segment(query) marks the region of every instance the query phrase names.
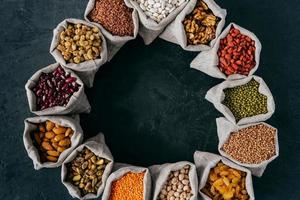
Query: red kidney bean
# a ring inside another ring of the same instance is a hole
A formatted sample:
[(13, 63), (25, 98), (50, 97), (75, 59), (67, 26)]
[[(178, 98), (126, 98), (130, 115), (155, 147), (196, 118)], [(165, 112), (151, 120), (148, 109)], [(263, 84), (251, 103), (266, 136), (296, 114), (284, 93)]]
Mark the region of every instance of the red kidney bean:
[(36, 99), (37, 110), (42, 110), (50, 107), (59, 106), (66, 106), (70, 99), (73, 94), (78, 91), (81, 86), (76, 81), (77, 79), (69, 74), (68, 75), (60, 65), (53, 72), (47, 73), (42, 73), (39, 78), (39, 79), (36, 85), (33, 89), (33, 91), (36, 96), (37, 100)]
[(228, 76), (234, 74), (239, 74), (248, 75), (251, 70), (256, 65), (255, 56), (255, 42), (249, 37), (240, 33), (240, 31), (232, 26), (227, 36), (220, 40), (220, 45), (218, 50), (219, 64), (219, 69)]

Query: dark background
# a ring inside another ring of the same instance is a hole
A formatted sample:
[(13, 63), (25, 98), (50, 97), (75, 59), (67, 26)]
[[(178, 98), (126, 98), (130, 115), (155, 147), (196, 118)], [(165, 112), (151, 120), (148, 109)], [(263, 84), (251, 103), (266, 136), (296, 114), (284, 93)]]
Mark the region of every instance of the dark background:
[[(116, 161), (145, 166), (154, 164), (184, 160), (192, 161), (193, 151), (200, 150), (217, 153), (217, 139), (215, 118), (221, 116), (204, 98), (206, 91), (221, 81), (189, 68), (189, 64), (196, 54), (182, 50), (179, 46), (158, 39), (149, 46), (144, 46), (141, 39), (137, 38), (124, 46), (110, 63), (105, 64), (97, 74), (94, 87), (86, 91), (92, 107), (92, 112), (88, 115), (81, 115), (81, 122), (86, 139), (101, 131), (105, 132), (106, 139)], [(0, 145), (0, 199), (18, 200), (47, 199), (71, 199), (66, 189), (60, 182), (60, 168), (35, 171), (31, 161), (27, 156), (22, 139), (24, 118), (31, 116), (27, 102), (24, 87), (25, 83), (35, 71), (54, 62), (49, 52), (53, 28), (64, 19), (69, 17), (82, 18), (88, 0), (50, 0), (1, 0), (0, 37), (0, 130), (1, 134)], [(263, 77), (273, 94), (276, 102), (276, 112), (268, 122), (279, 129), (280, 157), (269, 165), (262, 178), (253, 178), (255, 195), (257, 200), (300, 200), (300, 162), (299, 149), (300, 89), (299, 69), (300, 6), (297, 0), (282, 1), (258, 0), (247, 1), (217, 0), (220, 6), (227, 9), (227, 24), (232, 21), (254, 32), (261, 41), (263, 47), (260, 67), (256, 74)]]

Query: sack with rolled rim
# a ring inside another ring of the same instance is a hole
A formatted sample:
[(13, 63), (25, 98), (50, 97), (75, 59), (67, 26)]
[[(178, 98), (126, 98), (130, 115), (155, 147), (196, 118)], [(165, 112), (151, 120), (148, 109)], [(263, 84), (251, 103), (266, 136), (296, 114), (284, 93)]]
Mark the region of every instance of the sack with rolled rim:
[(168, 25), (164, 31), (159, 37), (167, 41), (180, 45), (184, 50), (191, 51), (206, 51), (212, 48), (214, 45), (225, 24), (225, 19), (227, 14), (226, 10), (221, 8), (216, 4), (214, 0), (203, 0), (212, 11), (214, 15), (220, 18), (220, 20), (218, 23), (216, 30), (216, 34), (215, 39), (214, 39), (207, 45), (203, 44), (195, 45), (188, 45), (187, 42), (187, 38), (183, 22), (186, 16), (190, 14), (194, 9), (198, 1), (199, 0), (190, 0), (186, 6), (184, 8), (177, 16), (173, 22), (169, 25)]
[(187, 4), (188, 2), (187, 0), (183, 0), (181, 1), (185, 1), (178, 7), (171, 12), (168, 16), (163, 19), (158, 23), (146, 15), (145, 13), (135, 0), (130, 0), (132, 5), (134, 6), (138, 13), (140, 22), (139, 34), (143, 39), (145, 44), (148, 45), (150, 44), (164, 31), (165, 27), (169, 25), (176, 17), (182, 10)]
[[(72, 152), (65, 160), (62, 165), (61, 172), (61, 180), (67, 189), (69, 193), (73, 198), (84, 199), (91, 199), (98, 198), (103, 193), (105, 186), (106, 181), (110, 174), (113, 168), (114, 162), (114, 160), (112, 155), (107, 145), (106, 145), (104, 136), (101, 132), (99, 134), (89, 139), (81, 145), (76, 148)], [(79, 152), (80, 152), (85, 148), (87, 148), (95, 154), (95, 155), (108, 160), (110, 161), (106, 166), (102, 176), (102, 183), (100, 187), (98, 189), (97, 194), (95, 194), (89, 193), (84, 196), (81, 196), (80, 189), (79, 191), (78, 187), (69, 182), (68, 183), (67, 177), (68, 173), (67, 168), (67, 164), (74, 160)]]
[(254, 195), (252, 179), (251, 172), (247, 169), (236, 164), (221, 156), (212, 153), (199, 151), (194, 152), (194, 162), (197, 169), (197, 171), (199, 178), (199, 192), (201, 197), (205, 200), (211, 200), (211, 198), (209, 197), (201, 191), (205, 186), (211, 169), (216, 166), (218, 162), (222, 162), (226, 165), (230, 167), (241, 171), (246, 172), (246, 189), (249, 196), (249, 200), (253, 200), (255, 199)]
[(110, 198), (111, 190), (111, 186), (113, 182), (123, 177), (126, 173), (131, 172), (136, 173), (140, 173), (145, 172), (144, 178), (143, 181), (143, 190), (144, 188), (143, 195), (143, 200), (150, 200), (151, 194), (151, 177), (149, 169), (144, 167), (134, 166), (128, 164), (122, 163), (116, 163), (113, 168), (113, 171), (107, 179), (105, 189), (103, 193), (102, 200), (109, 200)]
[[(225, 157), (241, 166), (242, 166), (249, 169), (254, 176), (260, 177), (262, 176), (268, 164), (272, 161), (279, 156), (278, 132), (277, 129), (266, 123), (262, 122), (251, 124), (240, 126), (238, 126), (230, 122), (225, 118), (221, 117), (223, 118), (217, 118), (216, 120), (218, 137), (219, 139), (218, 149), (220, 154), (224, 157)], [(229, 138), (230, 134), (233, 132), (235, 132), (248, 127), (251, 126), (257, 125), (258, 124), (263, 124), (269, 127), (274, 129), (276, 131), (275, 142), (276, 150), (276, 154), (267, 160), (264, 161), (259, 164), (248, 164), (242, 163), (232, 157), (222, 150), (222, 148), (224, 144)]]
[[(242, 79), (232, 80), (226, 80), (210, 89), (206, 94), (205, 99), (206, 99), (210, 102), (213, 103), (214, 107), (220, 112), (231, 122), (235, 124), (240, 125), (254, 123), (258, 122), (265, 121), (270, 118), (273, 114), (275, 110), (275, 103), (271, 92), (266, 84), (262, 78), (253, 75)], [(252, 78), (259, 83), (259, 87), (258, 91), (267, 97), (267, 108), (268, 112), (264, 114), (261, 114), (250, 117), (243, 118), (237, 122), (234, 116), (228, 107), (223, 104), (222, 103), (225, 97), (224, 91), (223, 90), (227, 88), (233, 88), (237, 86), (243, 85), (249, 82)]]
[(259, 40), (256, 36), (255, 34), (240, 26), (234, 23), (230, 23), (217, 39), (213, 48), (207, 51), (200, 52), (193, 60), (190, 65), (190, 67), (203, 72), (204, 73), (215, 78), (224, 79), (237, 79), (242, 78), (247, 76), (239, 74), (235, 74), (228, 76), (226, 76), (219, 68), (219, 61), (218, 52), (220, 44), (220, 40), (226, 37), (230, 30), (232, 26), (237, 29), (240, 30), (241, 34), (248, 36), (253, 40), (255, 41), (255, 60), (256, 64), (250, 71), (248, 75), (249, 76), (253, 75), (256, 71), (259, 65), (260, 59), (260, 54), (262, 46)]
[(152, 177), (154, 187), (153, 200), (157, 200), (159, 196), (159, 194), (164, 185), (168, 179), (169, 175), (172, 171), (176, 171), (181, 169), (186, 165), (190, 165), (189, 178), (191, 189), (191, 191), (193, 195), (191, 196), (190, 200), (197, 200), (198, 198), (198, 182), (196, 168), (194, 164), (190, 162), (186, 161), (179, 161), (181, 162), (172, 163), (168, 163), (161, 165), (154, 165), (150, 167), (149, 167)]
[(101, 32), (102, 32), (106, 39), (108, 55), (108, 61), (110, 61), (113, 57), (120, 49), (125, 43), (136, 38), (137, 35), (139, 30), (139, 23), (138, 14), (136, 10), (132, 5), (129, 0), (124, 0), (124, 1), (127, 6), (128, 7), (133, 9), (132, 16), (134, 27), (134, 35), (132, 36), (122, 36), (124, 37), (113, 35), (100, 24), (95, 22), (90, 21), (88, 17), (89, 13), (91, 12), (94, 7), (95, 3), (96, 0), (89, 0), (87, 6), (85, 10), (84, 17), (85, 20), (95, 25), (100, 28)]
[[(73, 150), (75, 148), (82, 142), (83, 136), (83, 132), (78, 120), (75, 119), (78, 117), (73, 118), (64, 116), (35, 116), (37, 117), (28, 118), (24, 120), (25, 128), (24, 127), (23, 139), (24, 145), (28, 155), (32, 160), (33, 161), (34, 169), (38, 170), (42, 168), (53, 168), (61, 166), (63, 162), (66, 158)], [(37, 130), (38, 129), (38, 125), (36, 124), (47, 122), (45, 121), (49, 120), (64, 127), (70, 127), (74, 132), (71, 138), (71, 146), (67, 149), (61, 153), (57, 161), (58, 162), (41, 162), (39, 153), (37, 147), (34, 146), (33, 142), (33, 138), (31, 134)]]
[(107, 47), (106, 40), (100, 30), (100, 32), (99, 32), (101, 40), (101, 47), (100, 58), (95, 58), (97, 59), (82, 62), (77, 64), (75, 63), (67, 63), (63, 57), (61, 53), (57, 48), (58, 45), (60, 40), (60, 33), (66, 29), (68, 24), (81, 24), (85, 25), (89, 27), (96, 27), (96, 26), (83, 20), (71, 18), (69, 18), (64, 20), (60, 23), (57, 26), (53, 31), (53, 36), (50, 48), (50, 52), (56, 61), (65, 67), (70, 69), (74, 71), (82, 80), (87, 87), (92, 87), (94, 81), (95, 75), (98, 70), (107, 60)]
[(61, 64), (57, 63), (54, 63), (37, 71), (27, 82), (25, 86), (28, 101), (30, 109), (31, 112), (37, 115), (61, 115), (68, 114), (89, 113), (91, 109), (91, 108), (86, 95), (84, 91), (84, 85), (80, 78), (72, 71), (66, 68), (62, 67), (65, 71), (67, 73), (71, 74), (71, 76), (76, 78), (77, 80), (76, 81), (80, 86), (78, 91), (73, 93), (73, 94), (69, 100), (68, 104), (65, 106), (56, 106), (44, 109), (45, 110), (37, 110), (36, 105), (36, 97), (32, 90), (36, 85), (41, 74), (44, 73), (50, 73), (54, 71)]

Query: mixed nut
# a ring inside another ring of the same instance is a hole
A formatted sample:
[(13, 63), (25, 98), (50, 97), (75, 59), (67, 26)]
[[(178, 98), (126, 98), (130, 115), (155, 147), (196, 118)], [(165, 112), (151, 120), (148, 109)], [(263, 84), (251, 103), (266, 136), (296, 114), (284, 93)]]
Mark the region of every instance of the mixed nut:
[(187, 0), (133, 0), (136, 1), (139, 5), (141, 9), (142, 9), (146, 16), (158, 23), (162, 21), (165, 18), (172, 12), (177, 8), (181, 6)]
[(51, 121), (47, 120), (46, 122), (38, 124), (38, 126), (37, 130), (33, 132), (33, 140), (35, 145), (38, 149), (40, 157), (40, 161), (43, 163), (44, 162), (56, 162), (58, 159), (61, 153), (67, 149), (71, 146), (71, 138), (74, 132), (70, 127), (64, 127)]
[(166, 182), (162, 188), (157, 199), (160, 200), (189, 200), (193, 195), (190, 183), (189, 177), (190, 165), (185, 165), (182, 169), (174, 171), (171, 171)]
[(134, 34), (134, 26), (132, 14), (133, 13), (133, 9), (128, 7), (127, 6), (124, 1), (125, 0), (95, 0), (94, 8), (91, 11), (88, 16), (89, 20), (93, 22), (95, 22), (102, 25), (105, 29), (113, 35), (120, 36), (133, 36)]
[(276, 144), (275, 146), (276, 129), (273, 128), (262, 123), (250, 126), (231, 133), (229, 137), (222, 147), (222, 150), (236, 160), (242, 163), (249, 164), (258, 164), (269, 159), (275, 155), (276, 155)]
[(186, 34), (187, 40), (187, 44), (190, 45), (197, 45), (201, 44), (208, 45), (212, 40), (216, 38), (216, 31), (220, 18), (214, 15), (214, 14), (209, 8), (205, 2), (201, 0), (199, 0), (196, 5), (194, 9), (190, 14), (186, 16), (183, 22), (184, 27)]
[(238, 86), (231, 88), (227, 88), (223, 91), (225, 95), (225, 97), (222, 103), (226, 106), (227, 106), (234, 116), (237, 122), (244, 118), (249, 117), (255, 116), (260, 114), (264, 114), (268, 112), (267, 105), (267, 96), (259, 92), (259, 85), (260, 85), (255, 79), (251, 79), (249, 82), (243, 85)]
[(82, 151), (78, 153), (74, 160), (67, 164), (68, 174), (68, 181), (79, 188), (80, 191), (82, 196), (87, 195), (85, 194), (92, 193), (97, 194), (98, 188), (103, 184), (102, 177), (104, 172), (107, 165), (110, 161), (104, 158), (102, 158), (96, 155), (89, 149), (85, 147)]
[(249, 198), (246, 187), (246, 172), (241, 171), (230, 167), (221, 162), (219, 162), (215, 167), (211, 169), (206, 183), (205, 187), (201, 189), (201, 191), (212, 199), (215, 200), (248, 200)]
[(56, 106), (66, 106), (70, 99), (73, 94), (78, 91), (81, 86), (76, 82), (77, 78), (73, 77), (70, 73), (66, 73), (64, 69), (59, 65), (53, 72), (47, 73), (42, 73), (39, 78), (35, 86), (32, 90), (36, 96), (36, 104), (37, 110), (44, 110), (44, 109)]
[(77, 64), (86, 61), (95, 59), (100, 58), (101, 48), (102, 42), (99, 29), (96, 27), (90, 27), (86, 25), (82, 24), (76, 24), (68, 23), (67, 28), (60, 33), (59, 38), (59, 43), (57, 48), (61, 53), (65, 61), (69, 63), (73, 63)]
[(227, 36), (220, 40), (220, 45), (218, 50), (219, 62), (219, 69), (228, 76), (233, 74), (237, 74), (248, 75), (250, 71), (254, 68), (256, 64), (255, 55), (255, 41), (248, 36), (242, 34), (239, 30), (232, 26)]

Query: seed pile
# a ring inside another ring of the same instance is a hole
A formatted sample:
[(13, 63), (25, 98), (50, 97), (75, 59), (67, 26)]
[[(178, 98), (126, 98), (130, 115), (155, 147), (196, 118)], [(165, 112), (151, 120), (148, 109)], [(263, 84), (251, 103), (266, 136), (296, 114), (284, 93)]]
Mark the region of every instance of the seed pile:
[(133, 36), (134, 34), (134, 27), (132, 15), (133, 9), (127, 7), (124, 1), (125, 0), (96, 0), (95, 3), (94, 7), (91, 11), (88, 17), (91, 21), (101, 24), (105, 29), (113, 35), (122, 36)]
[(220, 19), (219, 17), (215, 16), (204, 1), (199, 0), (192, 13), (186, 16), (183, 22), (187, 38), (187, 44), (190, 45), (209, 44), (216, 36), (216, 29)]
[(154, 21), (158, 23), (168, 16), (168, 15), (185, 2), (187, 1), (185, 0), (133, 0), (136, 1), (138, 3), (140, 7), (144, 12), (146, 16), (154, 20)]
[(95, 58), (100, 58), (101, 48), (102, 42), (100, 36), (100, 30), (96, 27), (91, 27), (81, 24), (68, 24), (67, 28), (60, 33), (59, 43), (57, 48), (61, 53), (63, 57), (67, 62), (71, 63), (75, 63), (77, 64), (85, 61), (92, 60), (97, 59)]
[(255, 41), (248, 36), (241, 34), (240, 31), (232, 26), (227, 36), (220, 40), (220, 45), (218, 50), (219, 62), (219, 69), (227, 75), (237, 74), (248, 75), (252, 68), (256, 65), (255, 56)]
[(113, 182), (111, 186), (111, 192), (109, 200), (143, 200), (144, 198), (144, 180), (145, 172), (138, 173), (128, 172), (119, 179)]
[(244, 118), (249, 117), (255, 116), (260, 114), (264, 114), (268, 112), (267, 107), (267, 96), (263, 95), (264, 94), (259, 93), (258, 89), (259, 87), (259, 83), (253, 79), (252, 78), (249, 82), (243, 85), (224, 89), (225, 98), (224, 99), (222, 103), (230, 109), (236, 120), (236, 122)]
[(74, 132), (70, 127), (63, 127), (48, 120), (44, 123), (42, 123), (38, 124), (38, 128), (37, 131), (33, 132), (34, 143), (35, 145), (38, 149), (40, 157), (41, 162), (56, 162), (58, 159), (61, 153), (67, 149), (71, 146), (71, 138)]
[(83, 196), (89, 193), (93, 193), (96, 194), (98, 189), (101, 185), (103, 183), (102, 181), (102, 177), (106, 166), (110, 161), (95, 155), (94, 153), (87, 148), (84, 148), (76, 157), (72, 162), (67, 164), (68, 172), (68, 179), (70, 182), (78, 187), (80, 191), (82, 196)]
[(157, 199), (160, 200), (189, 200), (193, 195), (191, 189), (189, 178), (190, 165), (186, 165), (181, 169), (176, 171), (172, 171), (169, 175), (168, 179), (161, 190)]
[(205, 186), (201, 191), (212, 199), (215, 200), (247, 200), (250, 198), (249, 197), (247, 193), (245, 182), (246, 184), (246, 173), (236, 169), (231, 168), (221, 162), (219, 162), (216, 166), (210, 170), (209, 176)]
[(70, 99), (73, 94), (78, 91), (81, 86), (76, 82), (77, 79), (69, 74), (68, 75), (60, 65), (53, 72), (47, 73), (42, 73), (40, 76), (36, 85), (33, 89), (33, 91), (36, 96), (36, 102), (37, 110), (41, 110), (52, 107), (57, 106), (66, 106)]
[(258, 124), (244, 128), (236, 132), (232, 132), (224, 145), (223, 144), (222, 150), (229, 155), (238, 161), (242, 163), (251, 164), (258, 164), (264, 161), (269, 159), (276, 154), (276, 150), (275, 141), (276, 131), (275, 129), (263, 124)]

